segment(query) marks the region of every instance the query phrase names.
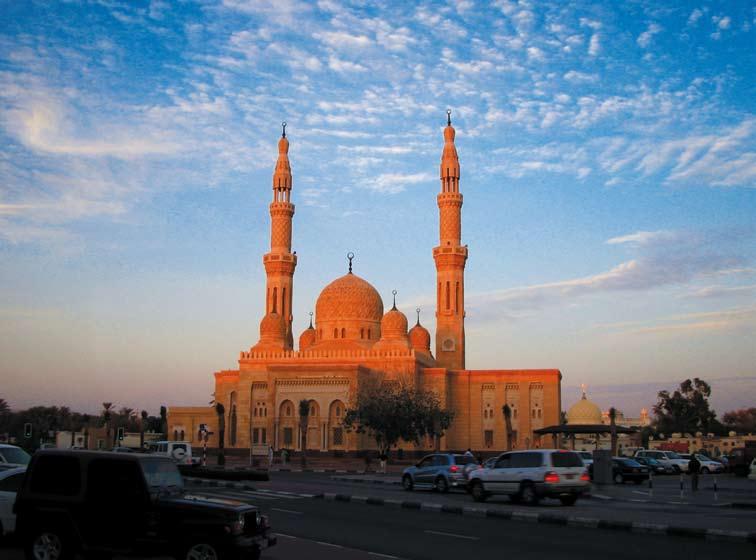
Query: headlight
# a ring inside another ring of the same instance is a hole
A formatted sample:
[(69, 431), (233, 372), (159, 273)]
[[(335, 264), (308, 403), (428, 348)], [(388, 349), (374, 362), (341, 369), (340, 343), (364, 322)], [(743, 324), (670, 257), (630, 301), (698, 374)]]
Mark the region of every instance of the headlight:
[(239, 515), (229, 526), (230, 533), (234, 535), (238, 535), (243, 534), (245, 524), (245, 520), (243, 515)]

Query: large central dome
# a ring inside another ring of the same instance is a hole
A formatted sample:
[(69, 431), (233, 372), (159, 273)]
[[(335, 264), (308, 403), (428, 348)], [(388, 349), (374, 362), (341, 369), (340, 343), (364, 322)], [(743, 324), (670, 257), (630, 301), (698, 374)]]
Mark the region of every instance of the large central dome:
[(370, 346), (380, 338), (380, 326), (383, 315), (383, 302), (377, 290), (368, 282), (350, 272), (327, 285), (320, 294), (316, 303), (316, 328), (318, 341), (332, 340), (356, 342), (357, 344)]
[(316, 307), (316, 319), (318, 323), (345, 320), (351, 320), (380, 322), (383, 315), (383, 302), (377, 290), (369, 283), (356, 275), (349, 273), (333, 281), (323, 289), (317, 300)]

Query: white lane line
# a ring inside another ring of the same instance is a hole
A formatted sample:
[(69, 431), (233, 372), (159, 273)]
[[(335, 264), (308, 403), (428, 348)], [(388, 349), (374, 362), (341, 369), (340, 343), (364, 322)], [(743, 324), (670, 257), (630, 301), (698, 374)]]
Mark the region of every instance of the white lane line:
[(399, 557), (391, 555), (373, 552), (368, 552), (368, 555), (384, 558), (394, 559), (398, 560)]
[(634, 494), (638, 494), (647, 496), (651, 494), (649, 492), (637, 491), (632, 491)]
[(336, 548), (343, 548), (343, 546), (336, 544), (326, 542), (318, 541), (314, 541), (318, 544), (325, 546)]
[(294, 514), (299, 515), (303, 515), (303, 512), (299, 511), (285, 509), (277, 508), (271, 508), (272, 511), (276, 511), (286, 513)]
[(428, 530), (423, 531), (428, 534), (432, 534), (451, 537), (464, 539), (469, 540), (480, 540), (479, 537), (470, 536), (444, 532), (438, 531)]
[(297, 537), (291, 535), (279, 533), (275, 533), (276, 536), (278, 536), (295, 540), (299, 537)]

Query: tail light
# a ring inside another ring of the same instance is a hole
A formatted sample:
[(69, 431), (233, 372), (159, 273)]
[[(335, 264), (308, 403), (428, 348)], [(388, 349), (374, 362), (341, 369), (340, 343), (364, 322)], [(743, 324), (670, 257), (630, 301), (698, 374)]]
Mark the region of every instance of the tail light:
[(459, 469), (457, 465), (452, 465), (450, 468), (450, 472), (454, 473), (458, 472)]
[(590, 482), (590, 477), (587, 471), (585, 471), (581, 474), (580, 479), (581, 481), (585, 481)]
[(544, 477), (544, 482), (549, 483), (558, 483), (560, 480), (558, 473), (554, 472), (547, 472)]

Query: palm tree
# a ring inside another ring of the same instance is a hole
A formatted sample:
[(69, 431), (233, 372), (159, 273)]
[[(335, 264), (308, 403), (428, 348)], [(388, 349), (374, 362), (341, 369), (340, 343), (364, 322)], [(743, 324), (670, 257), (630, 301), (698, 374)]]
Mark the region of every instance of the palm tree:
[(220, 403), (215, 403), (215, 411), (218, 417), (218, 460), (217, 464), (221, 466), (225, 465), (224, 443), (225, 433), (225, 407)]
[(82, 419), (84, 434), (84, 448), (88, 450), (89, 444), (89, 424), (91, 419), (89, 414), (82, 415)]
[(167, 408), (164, 406), (160, 406), (160, 417), (161, 427), (159, 427), (167, 440), (167, 430), (168, 432), (167, 423)]
[(102, 402), (103, 408), (102, 416), (106, 429), (106, 441), (110, 442), (111, 425), (113, 402)]
[(148, 419), (148, 414), (146, 410), (142, 410), (140, 414), (141, 418), (140, 425), (140, 449), (144, 449), (144, 439), (145, 427), (147, 423)]
[(299, 403), (300, 430), (301, 434), (301, 461), (302, 467), (306, 467), (307, 432), (310, 408), (309, 400), (303, 399)]
[(507, 446), (507, 451), (510, 451), (512, 448), (512, 437), (513, 433), (512, 424), (512, 413), (511, 409), (508, 404), (504, 404), (502, 408), (505, 423)]

